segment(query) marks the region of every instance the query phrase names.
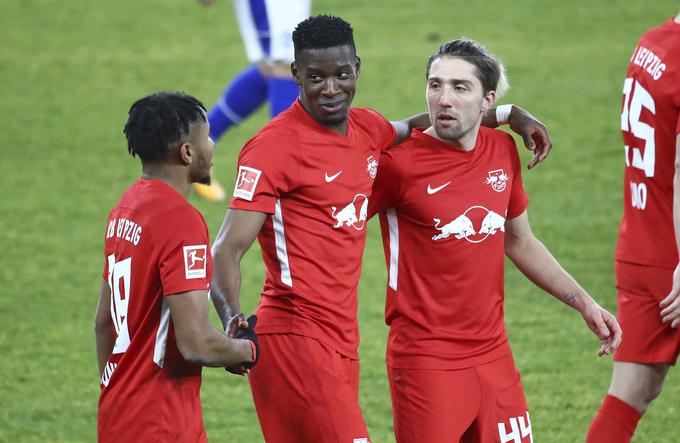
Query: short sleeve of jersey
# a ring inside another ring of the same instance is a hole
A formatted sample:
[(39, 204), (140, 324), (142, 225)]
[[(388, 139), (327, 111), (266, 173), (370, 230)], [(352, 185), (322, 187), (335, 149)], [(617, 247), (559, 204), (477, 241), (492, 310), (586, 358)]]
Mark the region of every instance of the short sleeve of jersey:
[(374, 128), (371, 132), (375, 135), (375, 139), (381, 151), (383, 151), (390, 147), (395, 143), (397, 135), (393, 125), (380, 114), (376, 111), (368, 108), (364, 108), (365, 116), (360, 116), (361, 119), (365, 118), (370, 121)]
[(406, 180), (408, 167), (410, 162), (410, 151), (405, 144), (401, 144), (381, 153), (379, 163), (377, 176), (373, 184), (372, 192), (368, 207), (369, 218), (378, 213), (392, 207), (397, 200)]
[(298, 147), (293, 145), (298, 142), (296, 138), (288, 134), (277, 134), (273, 131), (265, 134), (259, 134), (248, 142), (240, 152), (233, 197), (229, 207), (233, 209), (239, 209), (274, 214), (276, 201), (283, 193), (290, 191), (299, 174), (299, 168), (293, 157)]
[(678, 114), (678, 118), (676, 124), (675, 133), (676, 137), (679, 133), (680, 135), (680, 111)]
[(159, 249), (159, 266), (160, 278), (164, 295), (169, 295), (197, 290), (207, 290), (211, 279), (212, 263), (210, 250), (208, 228), (200, 214), (190, 206), (185, 208), (179, 208), (171, 214), (167, 214), (162, 228), (158, 229), (154, 236), (154, 241)]
[(521, 173), (522, 168), (514, 139), (508, 134), (504, 134), (507, 139), (508, 148), (510, 151), (514, 177), (512, 179), (512, 185), (508, 208), (507, 219), (512, 219), (522, 214), (526, 209), (528, 205), (528, 197), (524, 189)]

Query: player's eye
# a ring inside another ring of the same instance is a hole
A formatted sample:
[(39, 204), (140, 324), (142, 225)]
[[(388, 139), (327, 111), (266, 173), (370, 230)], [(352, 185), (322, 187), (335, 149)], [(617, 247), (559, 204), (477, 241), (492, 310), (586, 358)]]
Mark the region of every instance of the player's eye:
[(350, 78), (350, 74), (349, 72), (343, 71), (338, 75), (338, 79), (342, 80), (346, 80)]

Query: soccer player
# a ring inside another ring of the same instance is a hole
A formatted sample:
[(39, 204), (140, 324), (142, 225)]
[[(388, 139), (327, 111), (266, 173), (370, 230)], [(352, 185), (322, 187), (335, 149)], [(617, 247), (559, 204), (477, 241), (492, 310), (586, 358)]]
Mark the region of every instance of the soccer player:
[[(213, 247), (215, 271), (211, 293), (221, 319), (229, 330), (242, 319), (239, 300), (241, 276), (240, 261), (257, 236), (266, 266), (266, 277), (257, 315), (262, 358), (249, 377), (253, 398), (266, 442), (319, 442), (323, 441), (368, 442), (369, 438), (358, 402), (359, 366), (358, 362), (357, 287), (365, 238), (368, 205), (381, 151), (409, 133), (412, 125), (426, 125), (429, 116), (391, 123), (371, 109), (351, 108), (360, 68), (351, 26), (339, 17), (315, 16), (300, 23), (293, 34), (296, 55), (291, 71), (301, 90), (300, 99), (257, 133), (241, 151), (233, 200)], [(550, 145), (544, 126), (528, 118), (525, 137), (533, 131), (541, 138), (535, 161), (544, 158)]]
[(678, 262), (680, 243), (680, 14), (645, 33), (640, 39), (631, 58), (624, 83), (621, 125), (625, 150), (624, 207), (615, 257), (616, 286), (618, 291), (618, 314), (624, 333), (624, 340), (614, 355), (613, 373), (609, 390), (588, 431), (587, 443), (630, 442), (640, 418), (661, 391), (669, 367), (676, 363), (680, 347), (680, 270)]
[(390, 326), (387, 351), (388, 373), (392, 398), (395, 435), (398, 442), (531, 442), (533, 437), (522, 385), (513, 360), (504, 323), (504, 252), (530, 280), (580, 313), (588, 327), (603, 341), (598, 354), (610, 353), (619, 344), (621, 334), (615, 317), (605, 310), (567, 273), (531, 231), (526, 208), (529, 202), (522, 185), (520, 160), (512, 137), (504, 132), (479, 126), (483, 116), (501, 92), (498, 85), (504, 71), (500, 62), (475, 41), (462, 39), (445, 43), (429, 59), (426, 72), (426, 93), (431, 127), (413, 132), (412, 137), (382, 154), (368, 213), (379, 211), (388, 272), (386, 323)]
[[(298, 96), (298, 88), (290, 73), (290, 65), (294, 58), (292, 38), (293, 28), (301, 21), (310, 16), (311, 0), (233, 0), (235, 12), (250, 65), (236, 76), (229, 84), (208, 115), (212, 139), (216, 142), (231, 126), (239, 124), (258, 109), (265, 101), (269, 103), (270, 116), (274, 117), (291, 105)], [(226, 196), (225, 189), (214, 179), (210, 185), (195, 183), (194, 188), (200, 197), (213, 201), (223, 201)], [(211, 5), (215, 0), (200, 0), (202, 4)]]
[(98, 436), (100, 442), (152, 441), (167, 442), (206, 442), (200, 402), (201, 365), (219, 367), (250, 366), (257, 358), (256, 337), (251, 329), (246, 335), (250, 340), (230, 338), (210, 326), (208, 294), (212, 271), (208, 229), (201, 214), (186, 201), (192, 182), (209, 183), (213, 151), (205, 109), (196, 98), (179, 93), (159, 93), (142, 98), (133, 104), (124, 130), (131, 155), (141, 157), (143, 175), (125, 192), (108, 217), (105, 239), (105, 262), (100, 294), (95, 316), (96, 345), (101, 387), (98, 416)]

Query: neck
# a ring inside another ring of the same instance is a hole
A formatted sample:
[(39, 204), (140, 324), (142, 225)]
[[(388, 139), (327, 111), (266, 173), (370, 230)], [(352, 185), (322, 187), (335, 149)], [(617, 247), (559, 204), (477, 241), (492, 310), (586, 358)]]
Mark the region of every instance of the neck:
[(332, 125), (322, 122), (315, 118), (313, 114), (310, 112), (309, 107), (306, 101), (300, 96), (300, 103), (302, 104), (303, 108), (308, 114), (311, 117), (321, 125), (324, 126), (330, 130), (339, 134), (345, 137), (347, 130), (347, 119), (345, 119), (340, 123)]
[(186, 199), (187, 199), (191, 188), (189, 181), (182, 177), (177, 173), (173, 171), (169, 167), (153, 165), (143, 165), (142, 175), (142, 179), (147, 180), (159, 180), (171, 187)]

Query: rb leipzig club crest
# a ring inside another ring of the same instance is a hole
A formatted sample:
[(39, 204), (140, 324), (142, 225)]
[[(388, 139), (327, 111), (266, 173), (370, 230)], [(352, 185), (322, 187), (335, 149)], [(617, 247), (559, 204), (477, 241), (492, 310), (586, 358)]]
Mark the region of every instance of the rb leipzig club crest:
[(491, 185), (492, 189), (497, 192), (501, 192), (505, 190), (507, 185), (507, 181), (509, 180), (509, 176), (505, 173), (502, 168), (497, 170), (493, 170), (488, 172), (488, 176), (485, 181), (485, 183)]
[(371, 156), (370, 155), (367, 159), (367, 171), (369, 174), (371, 178), (375, 178), (377, 174), (378, 161), (373, 158), (375, 157)]

